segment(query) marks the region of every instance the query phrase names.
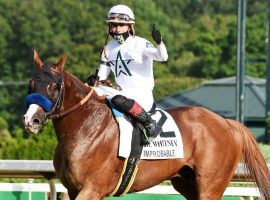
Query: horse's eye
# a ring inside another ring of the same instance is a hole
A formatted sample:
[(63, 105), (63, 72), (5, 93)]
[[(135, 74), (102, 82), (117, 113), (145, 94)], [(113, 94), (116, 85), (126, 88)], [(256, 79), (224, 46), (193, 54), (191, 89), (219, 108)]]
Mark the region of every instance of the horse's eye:
[(52, 83), (48, 85), (47, 88), (47, 93), (52, 100), (55, 101), (56, 101), (59, 95), (59, 89), (60, 89), (56, 83)]
[(56, 83), (52, 83), (48, 85), (48, 90), (53, 91), (58, 90), (59, 89), (57, 84)]
[(35, 83), (34, 85), (34, 80), (30, 80), (29, 82), (28, 93), (29, 94), (33, 93), (34, 91), (34, 87)]

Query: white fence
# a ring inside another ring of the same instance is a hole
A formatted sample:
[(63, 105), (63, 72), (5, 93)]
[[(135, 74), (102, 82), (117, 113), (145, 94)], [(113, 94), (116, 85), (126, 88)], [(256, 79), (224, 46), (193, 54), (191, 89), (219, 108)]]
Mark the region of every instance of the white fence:
[[(27, 178), (29, 181), (33, 178), (43, 178), (47, 179), (49, 184), (33, 184), (30, 182), (27, 184), (9, 183), (9, 184), (4, 183), (0, 184), (0, 191), (4, 191), (4, 189), (7, 191), (18, 191), (20, 188), (20, 191), (26, 190), (27, 191), (39, 191), (50, 192), (50, 200), (56, 200), (56, 192), (66, 192), (66, 189), (60, 184), (55, 184), (54, 179), (56, 179), (55, 171), (51, 160), (0, 160), (0, 178)], [(258, 189), (254, 187), (228, 187), (223, 195), (228, 196), (245, 196), (258, 197), (259, 193)], [(173, 188), (172, 186), (156, 186), (149, 189), (145, 190), (139, 193), (156, 194), (178, 194)], [(243, 165), (239, 164), (235, 172), (235, 177), (239, 177), (243, 176), (246, 172)], [(270, 164), (267, 165), (270, 171)]]

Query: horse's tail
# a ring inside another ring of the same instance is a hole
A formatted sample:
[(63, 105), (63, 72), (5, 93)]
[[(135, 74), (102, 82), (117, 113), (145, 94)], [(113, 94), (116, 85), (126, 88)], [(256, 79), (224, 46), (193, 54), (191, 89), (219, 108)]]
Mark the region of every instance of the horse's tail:
[(250, 131), (242, 124), (238, 122), (235, 122), (240, 126), (238, 126), (241, 133), (241, 137), (243, 144), (243, 152), (242, 156), (244, 163), (245, 167), (248, 171), (249, 172), (252, 179), (254, 179), (258, 187), (261, 194), (266, 200), (270, 200), (270, 173), (264, 158), (259, 148), (255, 139)]

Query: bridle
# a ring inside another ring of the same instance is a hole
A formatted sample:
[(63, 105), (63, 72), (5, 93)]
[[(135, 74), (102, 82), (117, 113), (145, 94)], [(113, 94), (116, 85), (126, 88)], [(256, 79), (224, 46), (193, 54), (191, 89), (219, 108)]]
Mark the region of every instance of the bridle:
[(52, 109), (47, 113), (46, 114), (46, 119), (52, 119), (57, 118), (56, 114), (53, 115), (54, 112), (60, 108), (63, 100), (64, 92), (64, 82), (62, 81), (61, 83), (59, 95)]
[(90, 92), (79, 102), (65, 111), (64, 111), (61, 113), (54, 114), (61, 106), (63, 101), (64, 91), (65, 86), (64, 85), (63, 76), (62, 79), (61, 85), (60, 89), (60, 92), (55, 104), (54, 105), (52, 109), (47, 113), (46, 114), (46, 119), (58, 119), (63, 117), (67, 115), (75, 110), (81, 106), (86, 102), (89, 100), (93, 93), (94, 89), (96, 86), (98, 82), (98, 80), (95, 80), (94, 86), (92, 87)]

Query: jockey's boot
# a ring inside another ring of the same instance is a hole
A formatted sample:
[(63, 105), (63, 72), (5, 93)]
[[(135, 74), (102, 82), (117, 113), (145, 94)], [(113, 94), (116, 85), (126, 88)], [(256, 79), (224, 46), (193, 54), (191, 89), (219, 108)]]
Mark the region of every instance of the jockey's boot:
[[(149, 114), (142, 108), (140, 113), (138, 114), (136, 119), (143, 125), (146, 130), (147, 136), (147, 137), (146, 141), (143, 142), (146, 144), (151, 142), (162, 132), (162, 128), (157, 124), (155, 120), (153, 120)], [(137, 103), (135, 101), (134, 107)]]
[(145, 143), (149, 143), (151, 142), (162, 132), (162, 128), (157, 124), (155, 120), (153, 120), (149, 114), (136, 102), (132, 99), (129, 99), (121, 95), (115, 95), (111, 100), (114, 105), (126, 114), (134, 118), (143, 125), (146, 130), (147, 134), (147, 140), (143, 142)]

